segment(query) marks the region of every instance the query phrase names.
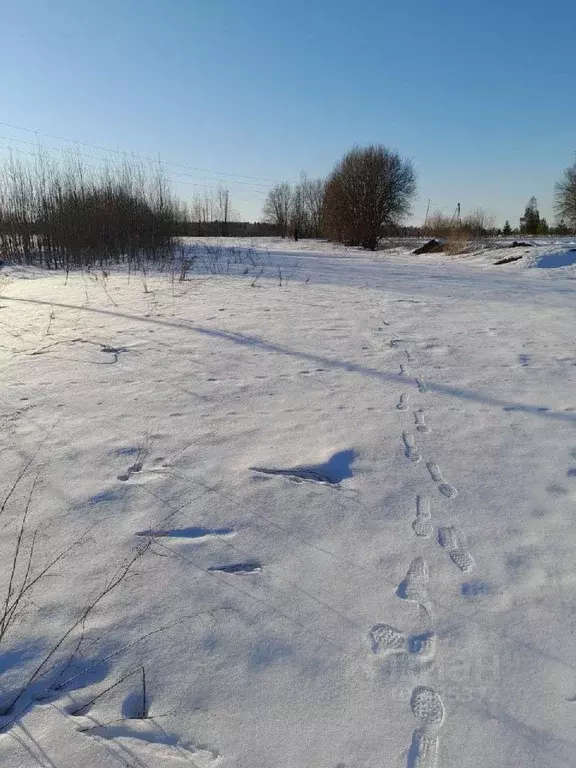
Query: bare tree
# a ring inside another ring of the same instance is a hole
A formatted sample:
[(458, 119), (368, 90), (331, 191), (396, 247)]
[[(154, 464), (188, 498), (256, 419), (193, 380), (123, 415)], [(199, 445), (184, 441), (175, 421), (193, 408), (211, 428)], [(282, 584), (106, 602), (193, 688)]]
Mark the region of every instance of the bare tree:
[(304, 195), (303, 184), (296, 184), (292, 190), (290, 202), (290, 225), (293, 235), (295, 241), (306, 234), (307, 228), (307, 214)]
[(563, 178), (555, 184), (554, 210), (557, 218), (559, 222), (566, 222), (573, 231), (576, 231), (576, 160), (573, 165), (565, 170)]
[(221, 234), (224, 236), (228, 236), (228, 223), (230, 212), (230, 199), (229, 190), (222, 185), (219, 186), (217, 195), (218, 199), (218, 218), (222, 226), (222, 230)]
[(211, 193), (205, 192), (202, 202), (203, 208), (203, 221), (206, 223), (212, 222), (215, 217), (214, 213), (215, 209), (215, 203)]
[(322, 223), (325, 187), (325, 179), (309, 179), (303, 172), (300, 185), (302, 189), (302, 193), (310, 231), (309, 235), (315, 238), (320, 237), (322, 230)]
[(196, 234), (203, 237), (205, 228), (204, 226), (206, 222), (205, 217), (205, 194), (203, 197), (200, 193), (196, 193), (193, 199), (191, 207), (192, 220), (196, 225)]
[(364, 148), (355, 147), (337, 164), (327, 182), (324, 200), (324, 227), (329, 238), (375, 250), (383, 227), (397, 224), (401, 218), (409, 213), (412, 199), (416, 191), (416, 173), (412, 162), (401, 158), (399, 154), (381, 145), (372, 145)]
[(292, 192), (290, 185), (286, 182), (277, 185), (270, 189), (263, 208), (263, 214), (267, 222), (275, 225), (280, 235), (284, 238), (287, 234), (290, 215), (290, 211)]

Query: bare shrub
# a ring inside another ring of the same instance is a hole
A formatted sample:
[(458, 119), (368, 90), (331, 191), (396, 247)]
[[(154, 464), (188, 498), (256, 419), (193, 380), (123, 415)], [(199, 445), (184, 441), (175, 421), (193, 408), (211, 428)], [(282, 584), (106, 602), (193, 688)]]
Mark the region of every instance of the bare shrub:
[(479, 208), (468, 214), (461, 220), (455, 216), (449, 217), (438, 211), (431, 214), (427, 219), (422, 231), (425, 235), (442, 239), (444, 243), (444, 251), (452, 255), (462, 254), (469, 249), (471, 241), (475, 238), (484, 237), (491, 233), (494, 228), (494, 217)]
[(451, 255), (458, 255), (467, 251), (470, 245), (470, 237), (468, 232), (463, 227), (459, 227), (452, 230), (445, 241), (444, 248), (445, 252)]
[(59, 163), (38, 153), (30, 163), (10, 158), (0, 166), (0, 250), (5, 258), (15, 263), (57, 269), (100, 266), (127, 261), (138, 265), (143, 261), (165, 258), (181, 225), (184, 215), (182, 206), (174, 199), (160, 170), (125, 162), (103, 168), (87, 168), (80, 157)]
[(477, 208), (476, 210), (466, 215), (462, 221), (462, 229), (470, 235), (474, 237), (483, 237), (491, 233), (495, 228), (495, 218), (486, 212), (481, 208)]
[(454, 230), (455, 226), (453, 217), (448, 217), (440, 212), (433, 212), (427, 219), (422, 229), (422, 231), (426, 236), (446, 238), (450, 236)]

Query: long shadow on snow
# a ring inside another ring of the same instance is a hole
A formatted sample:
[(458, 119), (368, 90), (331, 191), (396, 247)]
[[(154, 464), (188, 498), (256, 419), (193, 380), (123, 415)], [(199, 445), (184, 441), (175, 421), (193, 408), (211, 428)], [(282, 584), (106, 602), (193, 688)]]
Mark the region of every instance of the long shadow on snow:
[(202, 539), (218, 537), (228, 537), (234, 535), (234, 529), (230, 528), (209, 529), (195, 526), (197, 527), (191, 527), (176, 529), (149, 529), (136, 532), (136, 536), (145, 536), (153, 538), (164, 537), (194, 539)]
[(269, 475), (285, 476), (296, 481), (306, 480), (333, 485), (338, 485), (341, 481), (353, 477), (351, 466), (356, 457), (356, 452), (352, 450), (338, 451), (329, 458), (327, 462), (315, 465), (301, 465), (290, 468), (249, 467), (253, 471)]
[[(355, 363), (337, 360), (312, 353), (296, 350), (252, 336), (231, 332), (135, 315), (128, 313), (36, 299), (25, 299), (2, 296), (3, 300), (31, 304), (65, 308), (88, 312), (190, 331), (213, 338), (222, 339), (241, 346), (256, 347), (268, 351), (309, 361), (333, 368), (385, 381), (393, 381), (401, 383), (406, 386), (418, 387), (416, 380), (410, 380), (391, 372), (381, 371)], [(552, 419), (576, 423), (576, 413), (559, 412), (521, 403), (511, 402), (470, 390), (461, 389), (427, 381), (428, 389), (437, 393), (498, 407), (510, 409)]]

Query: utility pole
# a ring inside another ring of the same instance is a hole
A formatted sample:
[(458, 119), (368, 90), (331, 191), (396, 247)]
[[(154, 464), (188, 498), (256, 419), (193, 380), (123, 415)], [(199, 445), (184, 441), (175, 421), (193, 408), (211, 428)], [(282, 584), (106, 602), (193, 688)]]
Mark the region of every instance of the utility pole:
[(428, 200), (425, 218), (424, 224), (424, 228), (426, 228), (429, 214), (430, 204), (431, 202), (430, 197)]
[(461, 225), (461, 208), (460, 203), (458, 203), (456, 209), (452, 218), (451, 225), (457, 224), (458, 227), (462, 226)]

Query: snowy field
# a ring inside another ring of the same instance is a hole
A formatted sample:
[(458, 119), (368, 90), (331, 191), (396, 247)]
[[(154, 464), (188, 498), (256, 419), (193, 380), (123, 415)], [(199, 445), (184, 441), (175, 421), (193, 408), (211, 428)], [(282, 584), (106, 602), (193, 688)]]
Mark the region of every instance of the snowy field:
[(183, 283), (161, 275), (48, 274), (26, 269), (0, 269), (0, 580), (0, 763), (3, 768), (166, 768), (189, 765), (204, 768), (552, 768), (576, 765), (576, 565), (576, 264), (547, 269), (536, 266), (548, 254), (566, 254), (576, 243), (565, 240), (517, 250), (524, 259), (494, 267), (511, 249), (483, 250), (464, 257), (416, 256), (401, 248), (369, 254), (319, 243), (234, 242), (259, 254), (260, 264), (215, 275), (198, 265)]

